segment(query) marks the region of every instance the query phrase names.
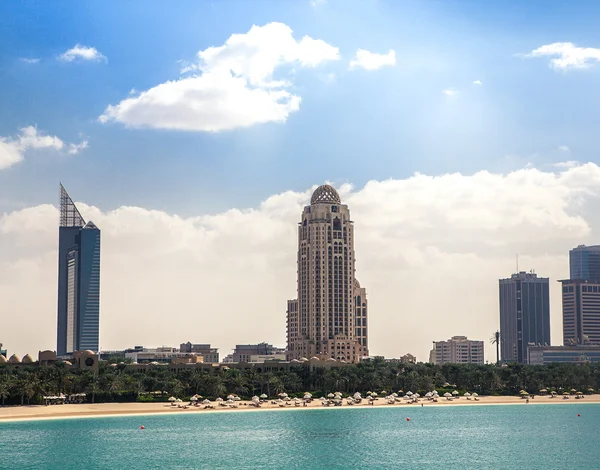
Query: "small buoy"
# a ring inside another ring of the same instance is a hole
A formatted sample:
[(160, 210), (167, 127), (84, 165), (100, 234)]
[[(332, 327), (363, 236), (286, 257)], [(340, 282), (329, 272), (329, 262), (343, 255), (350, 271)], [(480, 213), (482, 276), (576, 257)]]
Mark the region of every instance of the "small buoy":
[(408, 417), (407, 416), (406, 421), (410, 421), (410, 418)]
[(580, 416), (579, 412), (577, 416), (580, 417), (581, 415)]
[(145, 428), (146, 427), (142, 425), (141, 424), (140, 429), (144, 430)]

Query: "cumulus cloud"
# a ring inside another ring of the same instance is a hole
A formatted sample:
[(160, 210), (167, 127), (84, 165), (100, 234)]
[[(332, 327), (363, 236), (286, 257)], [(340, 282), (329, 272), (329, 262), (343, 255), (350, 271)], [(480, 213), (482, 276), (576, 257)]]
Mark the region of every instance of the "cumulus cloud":
[(59, 151), (66, 147), (69, 154), (76, 154), (81, 150), (87, 148), (88, 142), (83, 140), (80, 144), (69, 143), (65, 144), (60, 138), (39, 132), (37, 128), (33, 126), (29, 126), (21, 128), (19, 134), (15, 137), (0, 137), (0, 170), (5, 169), (23, 160), (25, 152), (31, 149), (35, 150), (44, 149), (53, 149)]
[(230, 35), (224, 45), (199, 51), (197, 55), (197, 62), (184, 64), (182, 71), (186, 75), (176, 80), (166, 82), (142, 92), (137, 96), (127, 98), (115, 105), (110, 105), (99, 118), (101, 122), (116, 121), (129, 126), (216, 132), (268, 122), (285, 122), (291, 113), (298, 111), (302, 98), (289, 90), (292, 84), (289, 78), (274, 79), (275, 72), (294, 66), (313, 68), (325, 62), (339, 59), (339, 49), (321, 40), (305, 36), (299, 40), (294, 39), (290, 26), (280, 23), (270, 23), (264, 26), (253, 26), (247, 33)]
[(581, 165), (580, 161), (571, 160), (570, 161), (558, 162), (554, 164), (555, 167), (560, 168), (573, 168)]
[[(600, 217), (595, 209), (599, 201), (600, 167), (592, 163), (549, 173), (532, 168), (501, 175), (482, 171), (472, 175), (450, 174), (435, 177), (419, 174), (403, 180), (372, 181), (357, 190), (348, 185), (338, 188), (343, 201), (350, 208), (355, 225), (357, 277), (367, 289), (370, 305), (370, 352), (394, 358), (409, 351), (426, 361), (431, 342), (462, 334), (485, 341), (498, 326), (498, 278), (508, 276), (514, 271), (514, 253), (520, 253), (520, 266), (551, 278), (552, 335), (557, 344), (561, 339), (560, 290), (556, 280), (568, 276), (568, 250), (581, 243), (595, 243), (600, 235)], [(184, 341), (211, 342), (225, 354), (236, 343), (268, 341), (284, 346), (286, 299), (296, 297), (296, 263), (297, 225), (303, 205), (309, 202), (311, 190), (274, 194), (255, 208), (233, 209), (214, 215), (185, 217), (140, 207), (122, 207), (107, 211), (78, 203), (85, 220), (93, 220), (102, 230), (101, 345), (106, 349), (141, 345), (176, 345)], [(6, 347), (21, 354), (55, 346), (57, 208), (49, 204), (18, 210), (0, 216), (0, 294), (5, 310), (15, 313), (2, 320)], [(493, 360), (493, 348), (486, 346), (488, 359)], [(201, 328), (190, 330), (189, 324), (200, 324)]]
[(356, 68), (362, 68), (370, 71), (379, 69), (385, 66), (396, 66), (396, 58), (395, 51), (391, 49), (385, 54), (376, 53), (363, 49), (358, 49), (355, 54), (355, 56), (349, 63), (351, 69)]
[(478, 85), (483, 85), (483, 82), (480, 80), (476, 80), (472, 82), (473, 84)]
[(550, 66), (555, 69), (560, 70), (579, 69), (588, 68), (593, 64), (600, 61), (600, 48), (580, 47), (570, 42), (558, 42), (541, 46), (525, 56), (529, 58), (544, 57), (553, 57), (550, 61)]
[(570, 148), (569, 147), (565, 145), (562, 145), (558, 147), (558, 150), (565, 152), (570, 152)]
[(59, 59), (66, 62), (83, 61), (92, 61), (96, 62), (101, 61), (107, 61), (107, 58), (96, 49), (97, 48), (92, 47), (84, 46), (80, 44), (76, 44), (73, 48), (69, 49), (59, 56)]

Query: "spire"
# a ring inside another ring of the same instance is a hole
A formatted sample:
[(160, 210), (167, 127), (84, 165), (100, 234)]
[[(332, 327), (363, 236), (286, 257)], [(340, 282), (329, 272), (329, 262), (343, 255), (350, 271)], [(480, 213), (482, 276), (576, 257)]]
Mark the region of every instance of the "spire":
[(85, 222), (74, 203), (61, 183), (60, 186), (60, 227), (84, 227)]

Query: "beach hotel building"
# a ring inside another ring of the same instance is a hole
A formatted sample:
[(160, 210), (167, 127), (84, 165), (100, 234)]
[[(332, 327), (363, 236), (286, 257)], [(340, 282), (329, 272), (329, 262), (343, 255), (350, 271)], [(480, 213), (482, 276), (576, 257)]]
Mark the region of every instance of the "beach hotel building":
[(194, 344), (190, 342), (185, 343), (180, 343), (179, 353), (194, 353), (200, 355), (204, 358), (204, 362), (209, 363), (219, 363), (219, 352), (218, 348), (212, 348), (210, 344)]
[(448, 340), (433, 342), (434, 347), (430, 353), (430, 363), (440, 365), (448, 363), (467, 364), (484, 364), (484, 346), (483, 341), (478, 341), (470, 340), (465, 336), (454, 336)]
[(297, 299), (288, 301), (287, 316), (287, 352), (289, 360), (316, 357), (323, 359), (331, 358), (346, 362), (356, 363), (363, 357), (368, 356), (368, 336), (366, 291), (355, 278), (354, 228), (348, 207), (342, 204), (339, 194), (330, 185), (322, 185), (313, 192), (310, 205), (304, 208), (298, 228), (297, 279)]
[(90, 220), (87, 224), (61, 183), (60, 188), (60, 215), (58, 259), (57, 355), (62, 356), (67, 355), (79, 350), (99, 351), (99, 306), (100, 284), (100, 231)]
[(506, 362), (526, 363), (527, 359), (527, 348), (531, 345), (550, 345), (550, 313), (549, 278), (540, 278), (534, 273), (519, 272), (506, 279), (499, 279), (500, 330), (501, 340), (501, 361)]

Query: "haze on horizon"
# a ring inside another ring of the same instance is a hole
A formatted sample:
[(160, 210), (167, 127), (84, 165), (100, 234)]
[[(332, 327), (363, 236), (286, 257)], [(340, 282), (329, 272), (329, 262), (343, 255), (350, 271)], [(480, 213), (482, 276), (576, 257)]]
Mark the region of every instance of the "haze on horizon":
[(561, 344), (562, 324), (559, 279), (568, 278), (568, 250), (580, 244), (600, 244), (598, 132), (599, 97), (594, 92), (600, 72), (600, 33), (594, 25), (600, 6), (590, 1), (571, 6), (557, 2), (488, 2), (484, 4), (335, 0), (281, 2), (233, 0), (226, 5), (181, 1), (176, 9), (148, 3), (143, 10), (115, 2), (84, 6), (74, 1), (59, 11), (46, 4), (0, 4), (1, 119), (0, 128), (0, 340), (12, 355), (56, 348), (58, 184), (61, 180), (86, 220), (92, 220), (102, 231), (100, 342), (102, 349), (179, 344), (188, 341), (213, 344), (224, 357), (236, 344), (265, 341), (284, 346), (286, 300), (296, 296), (297, 222), (315, 187), (329, 181), (349, 207), (355, 226), (356, 276), (367, 290), (369, 302), (369, 344), (371, 354), (398, 357), (409, 352), (426, 362), (432, 343), (458, 334), (485, 341), (487, 361), (496, 359), (489, 338), (498, 327), (498, 280), (519, 268), (551, 279), (551, 341)]

